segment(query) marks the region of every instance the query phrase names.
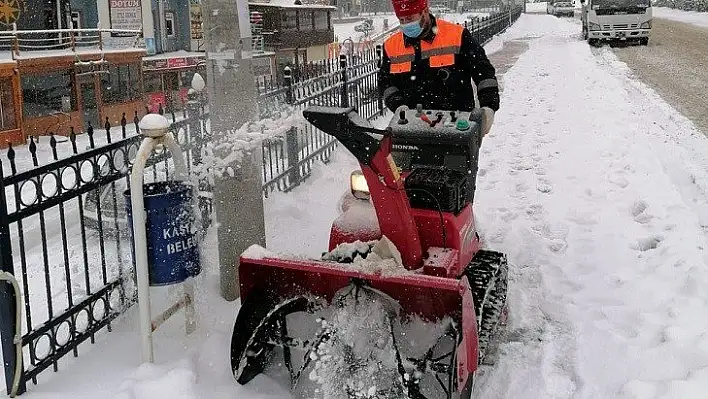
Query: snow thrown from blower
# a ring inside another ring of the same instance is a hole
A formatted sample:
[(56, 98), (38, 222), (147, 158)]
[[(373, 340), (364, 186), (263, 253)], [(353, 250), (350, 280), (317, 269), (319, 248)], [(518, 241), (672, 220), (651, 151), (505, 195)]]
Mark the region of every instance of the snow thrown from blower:
[(391, 327), (392, 318), (397, 317), (397, 308), (387, 307), (383, 301), (365, 288), (356, 292), (351, 291), (343, 297), (332, 314), (330, 320), (321, 320), (322, 324), (331, 336), (320, 345), (310, 355), (313, 365), (307, 376), (312, 385), (306, 383), (302, 385), (297, 393), (299, 397), (306, 397), (310, 399), (337, 399), (351, 397), (366, 399), (404, 397), (402, 380), (398, 370), (398, 362)]

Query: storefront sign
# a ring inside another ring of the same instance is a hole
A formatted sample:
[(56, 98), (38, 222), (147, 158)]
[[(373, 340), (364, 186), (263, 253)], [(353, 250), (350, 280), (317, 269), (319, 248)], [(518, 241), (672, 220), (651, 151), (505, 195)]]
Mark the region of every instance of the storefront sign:
[(192, 40), (203, 40), (202, 10), (202, 6), (199, 0), (190, 0), (190, 21), (191, 27), (190, 31)]
[(164, 70), (184, 68), (194, 67), (198, 65), (203, 59), (202, 57), (175, 57), (177, 58), (172, 58), (153, 60), (147, 60), (143, 61), (143, 69), (148, 71), (155, 70)]
[[(142, 19), (141, 0), (109, 0), (109, 5), (110, 23), (112, 29), (135, 30), (142, 30)], [(134, 34), (112, 32), (110, 36), (134, 36)]]

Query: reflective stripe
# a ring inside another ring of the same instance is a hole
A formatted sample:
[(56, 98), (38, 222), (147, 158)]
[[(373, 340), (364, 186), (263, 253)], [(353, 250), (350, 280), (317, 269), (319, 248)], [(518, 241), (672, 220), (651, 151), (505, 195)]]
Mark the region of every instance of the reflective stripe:
[(390, 72), (393, 74), (403, 73), (410, 72), (412, 69), (412, 62), (405, 62), (403, 63), (398, 63), (394, 64), (392, 63), (390, 67)]
[(392, 64), (394, 63), (398, 63), (409, 62), (414, 61), (416, 55), (412, 54), (402, 54), (404, 55), (391, 56), (389, 57)]
[(396, 87), (392, 86), (384, 90), (383, 95), (383, 99), (385, 102), (388, 98), (390, 96), (394, 94), (400, 90)]
[(455, 61), (455, 54), (446, 54), (444, 55), (436, 55), (431, 57), (429, 62), (431, 67), (436, 68), (454, 65)]
[(496, 88), (498, 87), (498, 83), (496, 79), (486, 79), (482, 81), (481, 81), (477, 87), (478, 90), (481, 90), (489, 88)]
[(445, 46), (447, 47), (434, 48), (422, 51), (421, 50), (421, 55), (422, 59), (426, 59), (433, 56), (440, 55), (455, 54), (459, 54), (460, 46)]
[[(433, 42), (421, 41), (421, 59), (430, 59), (430, 67), (437, 68), (454, 65), (455, 61), (455, 55), (459, 54), (462, 43), (462, 35), (464, 28), (460, 25), (441, 20), (437, 20), (437, 31)], [(415, 61), (415, 51), (413, 46), (405, 47), (405, 40), (403, 34), (399, 31), (384, 42), (385, 51), (391, 62), (390, 73), (395, 74), (407, 73), (412, 71), (412, 62)]]

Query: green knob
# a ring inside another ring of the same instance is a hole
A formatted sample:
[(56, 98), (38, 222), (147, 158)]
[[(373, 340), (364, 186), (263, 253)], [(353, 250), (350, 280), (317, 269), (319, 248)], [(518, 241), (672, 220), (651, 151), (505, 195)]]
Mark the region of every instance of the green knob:
[(469, 122), (465, 119), (458, 119), (457, 121), (456, 128), (459, 130), (465, 130), (469, 129)]

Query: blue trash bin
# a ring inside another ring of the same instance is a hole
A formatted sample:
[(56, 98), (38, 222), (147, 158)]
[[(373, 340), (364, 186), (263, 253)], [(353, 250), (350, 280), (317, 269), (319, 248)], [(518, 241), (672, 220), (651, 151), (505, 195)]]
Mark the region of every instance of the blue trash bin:
[[(146, 218), (146, 228), (149, 280), (151, 286), (162, 286), (180, 283), (191, 276), (197, 276), (201, 271), (198, 242), (198, 238), (192, 206), (193, 186), (179, 181), (170, 181), (144, 184), (143, 189)], [(135, 267), (135, 249), (130, 190), (126, 190), (124, 194), (128, 221), (133, 239), (132, 247), (133, 257), (133, 263)]]

